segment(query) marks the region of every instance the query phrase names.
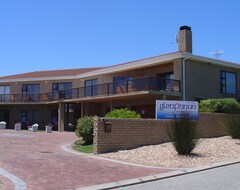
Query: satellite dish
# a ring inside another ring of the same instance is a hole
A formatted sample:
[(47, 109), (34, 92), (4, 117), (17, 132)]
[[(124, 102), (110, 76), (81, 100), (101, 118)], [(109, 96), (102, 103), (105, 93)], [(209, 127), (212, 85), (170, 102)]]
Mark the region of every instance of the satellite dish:
[(221, 50), (216, 49), (215, 51), (211, 52), (208, 53), (214, 56), (214, 58), (218, 59), (224, 52), (225, 51)]

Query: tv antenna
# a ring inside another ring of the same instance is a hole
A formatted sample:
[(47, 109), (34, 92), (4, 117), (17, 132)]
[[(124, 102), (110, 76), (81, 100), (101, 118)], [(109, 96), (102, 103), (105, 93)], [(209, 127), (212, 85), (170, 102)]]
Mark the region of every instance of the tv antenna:
[(175, 41), (172, 41), (171, 44), (178, 44), (178, 36), (179, 35), (175, 34)]
[(221, 50), (216, 49), (215, 51), (208, 53), (214, 56), (214, 58), (218, 59), (224, 52), (225, 51)]

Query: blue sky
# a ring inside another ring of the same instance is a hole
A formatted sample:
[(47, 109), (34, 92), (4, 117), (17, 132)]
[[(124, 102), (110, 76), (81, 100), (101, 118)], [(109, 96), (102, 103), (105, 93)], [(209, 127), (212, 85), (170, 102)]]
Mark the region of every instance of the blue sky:
[(192, 27), (193, 35), (193, 53), (201, 56), (214, 57), (208, 53), (217, 49), (225, 51), (219, 59), (240, 63), (240, 28), (239, 21), (240, 19), (239, 2), (235, 0), (203, 0), (199, 1), (185, 0), (170, 0), (166, 1), (158, 0), (0, 0), (0, 76), (8, 75), (39, 70), (49, 70), (87, 67), (106, 66), (166, 53), (177, 51), (177, 44), (172, 44), (175, 40), (175, 35), (178, 31), (181, 25), (188, 25)]

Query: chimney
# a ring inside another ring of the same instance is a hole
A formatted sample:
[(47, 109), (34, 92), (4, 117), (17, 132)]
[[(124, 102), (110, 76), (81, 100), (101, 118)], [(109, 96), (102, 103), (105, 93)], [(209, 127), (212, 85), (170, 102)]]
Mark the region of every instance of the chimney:
[(181, 25), (180, 30), (178, 33), (178, 41), (179, 51), (185, 52), (192, 53), (192, 34), (191, 27), (187, 26), (182, 26)]

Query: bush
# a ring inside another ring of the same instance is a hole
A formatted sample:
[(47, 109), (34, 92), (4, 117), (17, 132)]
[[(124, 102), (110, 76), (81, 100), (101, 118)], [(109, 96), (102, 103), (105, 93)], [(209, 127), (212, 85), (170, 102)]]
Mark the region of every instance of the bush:
[(225, 123), (225, 127), (226, 131), (228, 134), (229, 135), (234, 139), (240, 139), (240, 115), (229, 115)]
[(82, 137), (85, 145), (93, 144), (93, 123), (94, 125), (93, 117), (84, 116), (83, 118), (78, 119), (77, 124), (76, 131), (75, 129), (76, 134), (78, 137)]
[(202, 112), (222, 113), (237, 114), (239, 114), (240, 112), (240, 105), (235, 99), (231, 98), (226, 98), (222, 99), (212, 99), (204, 100), (200, 101), (199, 106), (199, 111)]
[(168, 137), (169, 139), (173, 144), (178, 154), (183, 155), (189, 155), (196, 146), (198, 141), (198, 133), (196, 121), (191, 121), (187, 115), (182, 115), (180, 118), (180, 119), (175, 118), (173, 121), (172, 120), (170, 126), (168, 129)]
[(134, 111), (129, 110), (126, 108), (124, 109), (115, 109), (112, 111), (106, 114), (105, 117), (114, 118), (141, 118), (140, 114), (139, 114)]

